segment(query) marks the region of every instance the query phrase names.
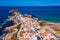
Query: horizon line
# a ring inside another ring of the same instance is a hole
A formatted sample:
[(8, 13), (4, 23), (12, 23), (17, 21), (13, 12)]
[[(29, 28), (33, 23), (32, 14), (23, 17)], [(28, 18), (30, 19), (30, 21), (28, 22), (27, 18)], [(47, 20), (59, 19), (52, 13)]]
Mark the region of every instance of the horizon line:
[[(60, 6), (60, 5), (48, 5), (51, 6)], [(6, 4), (5, 6), (7, 6)], [(47, 4), (46, 6), (48, 6)], [(0, 6), (1, 6), (1, 5), (0, 4)], [(10, 6), (11, 6), (11, 5), (10, 4)], [(14, 6), (15, 6), (15, 5), (14, 4)], [(44, 4), (44, 6), (45, 6), (45, 5)]]

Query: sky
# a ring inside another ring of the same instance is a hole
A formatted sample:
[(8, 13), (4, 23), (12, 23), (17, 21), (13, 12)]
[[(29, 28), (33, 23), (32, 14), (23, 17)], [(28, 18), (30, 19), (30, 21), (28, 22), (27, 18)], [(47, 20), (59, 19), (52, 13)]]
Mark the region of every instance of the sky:
[(0, 0), (0, 6), (55, 6), (60, 5), (60, 0)]

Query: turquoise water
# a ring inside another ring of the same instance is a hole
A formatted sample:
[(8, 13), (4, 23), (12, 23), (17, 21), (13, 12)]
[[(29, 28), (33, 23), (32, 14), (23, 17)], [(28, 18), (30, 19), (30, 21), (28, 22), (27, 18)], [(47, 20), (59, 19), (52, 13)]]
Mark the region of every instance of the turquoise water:
[(13, 15), (9, 13), (9, 10), (14, 9), (16, 9), (23, 14), (26, 14), (24, 13), (29, 14), (33, 15), (33, 17), (37, 17), (41, 19), (42, 20), (54, 22), (60, 22), (60, 6), (0, 6), (0, 23), (2, 23), (7, 17)]
[[(30, 14), (34, 17), (36, 17), (44, 21), (53, 22), (55, 22), (60, 23), (60, 6), (0, 6), (0, 24), (4, 22), (4, 20), (5, 22), (9, 15), (10, 17), (12, 14), (8, 12), (12, 9), (17, 9), (20, 13), (25, 14)], [(0, 28), (0, 35), (1, 35), (5, 32), (3, 31), (5, 27), (12, 25), (12, 23), (10, 22), (6, 22), (6, 24), (4, 24), (3, 28)]]
[(41, 20), (49, 22), (60, 23), (60, 17), (43, 17), (45, 18), (39, 17)]

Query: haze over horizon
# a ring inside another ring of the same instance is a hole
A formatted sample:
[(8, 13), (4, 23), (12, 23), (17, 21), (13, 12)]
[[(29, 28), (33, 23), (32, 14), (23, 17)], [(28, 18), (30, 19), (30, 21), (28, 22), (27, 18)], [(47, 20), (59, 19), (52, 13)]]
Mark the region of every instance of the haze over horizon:
[(60, 0), (0, 0), (0, 6), (60, 6)]

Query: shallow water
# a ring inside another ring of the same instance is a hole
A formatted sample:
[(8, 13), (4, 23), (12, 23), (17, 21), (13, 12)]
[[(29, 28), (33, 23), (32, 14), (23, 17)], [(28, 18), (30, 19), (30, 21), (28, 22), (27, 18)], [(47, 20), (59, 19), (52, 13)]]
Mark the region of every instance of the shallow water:
[(60, 6), (0, 6), (0, 23), (6, 19), (8, 15), (9, 16), (12, 14), (8, 12), (10, 11), (8, 10), (15, 9), (16, 9), (23, 14), (27, 13), (25, 14), (31, 14), (35, 17), (37, 17), (43, 20), (48, 21), (56, 22), (60, 22)]
[[(0, 24), (4, 22), (8, 17), (9, 16), (13, 15), (10, 13), (9, 14), (9, 10), (14, 9), (16, 9), (23, 14), (30, 14), (34, 17), (36, 17), (42, 20), (51, 22), (55, 22), (60, 23), (60, 6), (0, 6)], [(2, 30), (7, 26), (12, 25), (12, 23), (7, 22), (7, 25), (6, 23), (2, 29), (0, 27), (0, 35), (4, 32)]]

